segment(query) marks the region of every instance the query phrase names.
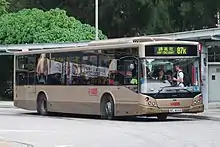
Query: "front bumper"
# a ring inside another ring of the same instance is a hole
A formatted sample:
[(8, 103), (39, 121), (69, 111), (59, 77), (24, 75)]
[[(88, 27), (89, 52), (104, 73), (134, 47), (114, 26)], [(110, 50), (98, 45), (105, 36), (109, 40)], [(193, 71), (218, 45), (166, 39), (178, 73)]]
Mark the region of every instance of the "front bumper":
[[(172, 114), (183, 113), (200, 113), (204, 112), (204, 105), (202, 104), (198, 105), (196, 105), (188, 107), (181, 108), (175, 107), (165, 107), (167, 108), (160, 107), (162, 108), (156, 107), (150, 107), (142, 105), (140, 107), (140, 115), (150, 115), (164, 113)], [(179, 112), (169, 112), (169, 109), (180, 109), (183, 111)]]

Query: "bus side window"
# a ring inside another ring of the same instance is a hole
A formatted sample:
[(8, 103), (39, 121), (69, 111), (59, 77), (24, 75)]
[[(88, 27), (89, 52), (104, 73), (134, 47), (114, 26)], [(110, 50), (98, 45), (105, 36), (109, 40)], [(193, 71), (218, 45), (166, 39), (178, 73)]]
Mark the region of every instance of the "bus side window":
[(30, 83), (30, 74), (32, 70), (33, 66), (29, 63), (29, 59), (27, 55), (23, 56), (18, 56), (17, 59), (17, 63), (16, 78), (17, 76), (16, 84), (19, 85), (32, 85), (32, 83)]
[(48, 58), (47, 67), (49, 68), (46, 68), (44, 74), (47, 86), (48, 85), (62, 85), (66, 84), (66, 79), (67, 81), (66, 77), (67, 78), (65, 70), (66, 66), (67, 66), (65, 60), (66, 62), (66, 59), (64, 55), (65, 54), (59, 53), (52, 53), (50, 56), (49, 60)]
[(51, 73), (51, 69), (54, 69), (54, 64), (52, 64), (52, 62), (50, 58), (50, 54), (46, 54), (42, 53), (43, 54), (38, 54), (36, 57), (36, 84), (43, 85), (50, 84), (52, 77), (56, 76), (56, 72)]

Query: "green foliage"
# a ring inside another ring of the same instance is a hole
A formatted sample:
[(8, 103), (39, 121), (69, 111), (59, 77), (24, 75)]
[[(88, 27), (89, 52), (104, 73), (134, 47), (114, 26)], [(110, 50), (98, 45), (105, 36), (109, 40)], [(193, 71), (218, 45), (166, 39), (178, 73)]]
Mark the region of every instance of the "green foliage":
[[(164, 33), (189, 30), (206, 28), (215, 27), (216, 23), (216, 14), (220, 7), (220, 1), (218, 0), (157, 0), (110, 0), (103, 0), (99, 1), (100, 23), (100, 27), (103, 31), (108, 32), (108, 36), (111, 37), (132, 36), (149, 34)], [(88, 23), (94, 23), (93, 19), (94, 13), (94, 6), (94, 1), (89, 1), (89, 3), (85, 0), (67, 0), (69, 3), (65, 7), (68, 11), (69, 14), (76, 16), (81, 19)]]
[[(149, 34), (166, 33), (170, 32), (183, 31), (206, 28), (215, 27), (217, 22), (216, 14), (220, 9), (220, 0), (99, 0), (99, 25), (100, 29), (107, 33), (110, 38), (112, 37), (133, 36)], [(59, 1), (61, 2), (62, 0), (44, 0), (42, 1), (46, 3), (44, 8), (52, 8), (58, 6), (63, 9), (67, 10), (68, 15), (75, 16), (79, 21), (87, 23), (93, 25), (95, 24), (94, 19), (94, 12), (95, 0), (65, 0), (65, 2), (58, 5)], [(20, 4), (19, 6), (20, 9), (25, 8), (31, 8), (35, 7), (39, 8), (43, 7), (39, 4), (35, 2), (40, 0), (10, 0)], [(12, 8), (11, 11), (15, 11), (17, 10)], [(15, 3), (13, 7), (18, 7)]]
[[(95, 28), (87, 24), (83, 24), (77, 20), (73, 17), (69, 17), (66, 15), (66, 11), (58, 9), (52, 9), (49, 11), (44, 12), (44, 11), (37, 9), (24, 9), (20, 11), (15, 13), (4, 14), (0, 18), (0, 44), (12, 44), (35, 43), (47, 43), (70, 42), (74, 42), (91, 40), (95, 40)], [(105, 39), (106, 37), (99, 29), (99, 39)]]
[(0, 0), (0, 15), (7, 13), (7, 9), (9, 8), (9, 2), (8, 4), (7, 0)]
[(10, 2), (9, 11), (10, 12), (16, 12), (25, 8), (27, 9), (34, 8), (39, 8), (40, 6), (38, 4), (38, 0), (7, 0)]

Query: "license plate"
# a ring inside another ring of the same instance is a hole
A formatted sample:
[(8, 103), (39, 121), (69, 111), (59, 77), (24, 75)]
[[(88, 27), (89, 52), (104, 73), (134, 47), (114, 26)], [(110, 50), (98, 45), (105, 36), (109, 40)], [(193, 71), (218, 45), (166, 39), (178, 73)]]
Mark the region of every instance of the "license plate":
[(169, 112), (172, 113), (182, 112), (182, 109), (169, 109)]

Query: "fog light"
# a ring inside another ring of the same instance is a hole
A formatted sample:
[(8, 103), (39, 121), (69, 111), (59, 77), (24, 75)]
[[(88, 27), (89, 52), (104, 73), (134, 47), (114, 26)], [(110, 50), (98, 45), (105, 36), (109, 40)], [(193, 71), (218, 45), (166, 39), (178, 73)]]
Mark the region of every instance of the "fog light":
[(149, 101), (149, 98), (147, 97), (144, 99), (147, 101)]
[(149, 100), (148, 105), (151, 105), (151, 102)]

